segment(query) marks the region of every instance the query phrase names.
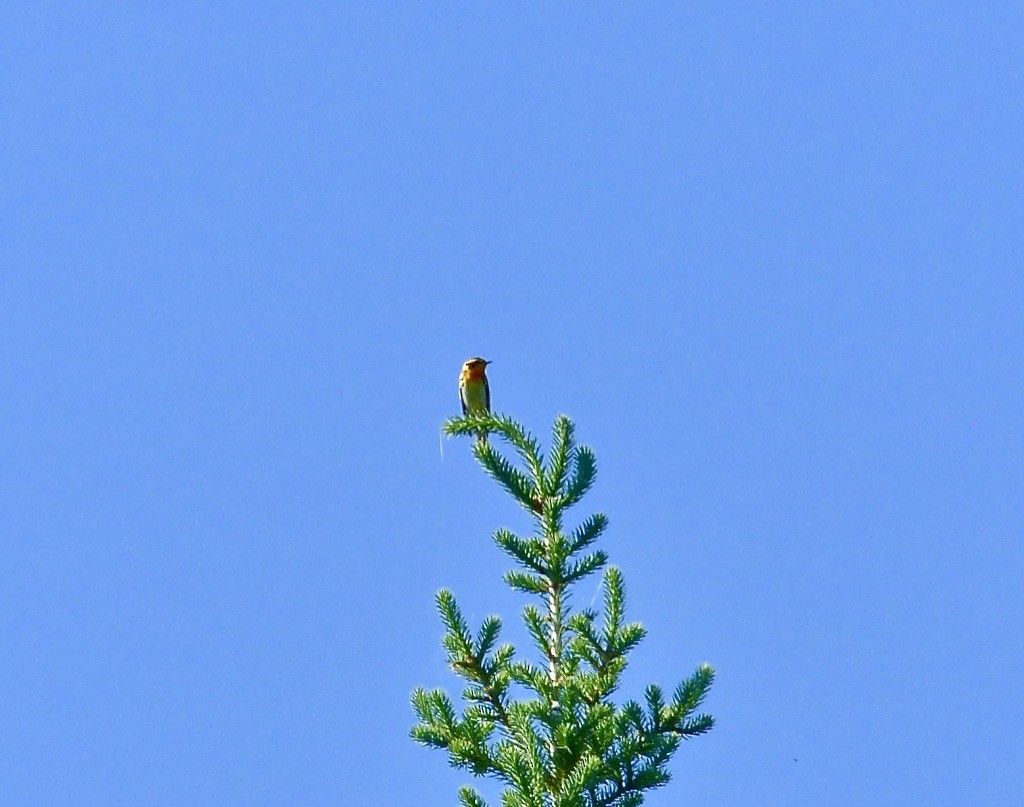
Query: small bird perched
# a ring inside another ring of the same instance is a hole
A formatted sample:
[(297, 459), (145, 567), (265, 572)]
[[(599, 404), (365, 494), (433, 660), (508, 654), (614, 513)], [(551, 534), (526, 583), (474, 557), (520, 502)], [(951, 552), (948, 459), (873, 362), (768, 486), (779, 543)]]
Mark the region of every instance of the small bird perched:
[[(486, 367), (490, 362), (477, 356), (464, 362), (459, 378), (459, 389), (460, 401), (463, 414), (485, 413), (490, 411), (490, 397), (489, 384), (486, 375)], [(479, 439), (486, 441), (486, 434), (481, 432)]]

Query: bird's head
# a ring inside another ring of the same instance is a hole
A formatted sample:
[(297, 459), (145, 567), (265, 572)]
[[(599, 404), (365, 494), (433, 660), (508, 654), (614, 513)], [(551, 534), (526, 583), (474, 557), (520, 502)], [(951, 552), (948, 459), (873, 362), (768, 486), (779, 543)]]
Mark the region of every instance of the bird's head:
[(476, 376), (483, 375), (485, 371), (486, 366), (492, 363), (487, 360), (478, 357), (474, 357), (466, 361), (463, 366), (463, 371), (469, 375)]

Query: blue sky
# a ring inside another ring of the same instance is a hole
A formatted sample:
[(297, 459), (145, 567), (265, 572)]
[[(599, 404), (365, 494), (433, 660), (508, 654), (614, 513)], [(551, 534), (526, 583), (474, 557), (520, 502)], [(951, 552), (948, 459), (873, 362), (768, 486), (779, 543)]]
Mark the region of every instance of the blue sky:
[(445, 668), (432, 594), (450, 586), (474, 620), (499, 612), (516, 640), (522, 599), (499, 583), (506, 563), (488, 536), (498, 526), (527, 530), (527, 520), (474, 465), (464, 442), (439, 443), (439, 424), (457, 409), (456, 374), (468, 355), (490, 358), (494, 404), (545, 437), (556, 413), (568, 413), (598, 457), (600, 479), (578, 515), (601, 509), (612, 519), (604, 546), (627, 576), (631, 615), (650, 629), (628, 672), (624, 696), (655, 680), (670, 687), (702, 661), (719, 669), (708, 707), (720, 724), (676, 755), (673, 784), (647, 799), (655, 805), (1011, 805), (1024, 793), (1024, 495), (1024, 260), (1024, 16), (1018, 3), (518, 4), (514, 10), (455, 3), (158, 4), (7, 3), (0, 12), (0, 363), (4, 392), (0, 402), (0, 804), (9, 805), (451, 805), (465, 777), (407, 739), (415, 685), (458, 687)]

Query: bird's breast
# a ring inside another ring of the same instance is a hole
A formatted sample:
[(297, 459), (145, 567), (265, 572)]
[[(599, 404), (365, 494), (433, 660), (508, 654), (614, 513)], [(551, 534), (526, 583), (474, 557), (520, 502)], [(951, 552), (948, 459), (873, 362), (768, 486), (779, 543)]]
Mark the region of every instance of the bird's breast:
[(482, 378), (467, 378), (462, 384), (462, 395), (466, 408), (470, 411), (487, 411), (486, 381)]

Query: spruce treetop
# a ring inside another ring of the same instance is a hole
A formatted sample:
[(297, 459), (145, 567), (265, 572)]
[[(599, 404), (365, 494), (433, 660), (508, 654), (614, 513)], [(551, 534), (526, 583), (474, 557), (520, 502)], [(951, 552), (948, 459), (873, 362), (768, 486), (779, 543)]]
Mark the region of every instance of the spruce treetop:
[[(503, 807), (634, 807), (643, 803), (646, 791), (665, 785), (671, 777), (666, 765), (683, 740), (710, 731), (714, 718), (698, 711), (713, 681), (714, 668), (703, 664), (668, 696), (657, 685), (648, 685), (641, 700), (613, 703), (629, 654), (646, 635), (642, 624), (625, 620), (625, 588), (622, 573), (595, 544), (609, 523), (605, 514), (595, 513), (568, 530), (563, 526), (567, 510), (577, 504), (595, 483), (596, 465), (593, 451), (575, 441), (575, 426), (565, 415), (556, 418), (549, 457), (544, 456), (536, 439), (511, 417), (483, 411), (447, 420), (443, 430), (450, 436), (475, 436), (472, 452), (485, 471), (531, 515), (537, 532), (524, 538), (506, 529), (495, 530), (493, 540), (516, 564), (503, 576), (507, 585), (534, 598), (521, 615), (538, 655), (533, 661), (520, 658), (512, 644), (498, 643), (503, 622), (496, 616), (486, 617), (474, 633), (450, 591), (440, 590), (435, 599), (445, 630), (443, 643), (451, 669), (466, 682), (461, 712), (444, 690), (416, 689), (411, 698), (418, 721), (410, 733), (417, 742), (447, 751), (451, 766), (504, 783)], [(574, 610), (570, 605), (571, 586), (603, 569), (603, 608)], [(488, 807), (480, 793), (468, 785), (458, 791), (462, 807)], [(514, 458), (505, 457), (486, 435), (493, 435), (509, 446)]]

